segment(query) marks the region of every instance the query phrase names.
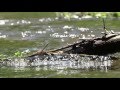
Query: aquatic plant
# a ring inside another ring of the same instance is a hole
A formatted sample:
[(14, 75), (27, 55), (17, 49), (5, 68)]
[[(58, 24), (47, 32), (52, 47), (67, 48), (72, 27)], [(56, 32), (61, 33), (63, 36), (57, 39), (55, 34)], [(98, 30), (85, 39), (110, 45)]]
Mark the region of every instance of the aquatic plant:
[(16, 51), (13, 56), (14, 57), (23, 57), (28, 53), (26, 52), (22, 51), (24, 52), (20, 51)]
[(16, 52), (15, 52), (14, 56), (17, 57), (22, 57), (23, 56), (22, 52), (18, 51)]

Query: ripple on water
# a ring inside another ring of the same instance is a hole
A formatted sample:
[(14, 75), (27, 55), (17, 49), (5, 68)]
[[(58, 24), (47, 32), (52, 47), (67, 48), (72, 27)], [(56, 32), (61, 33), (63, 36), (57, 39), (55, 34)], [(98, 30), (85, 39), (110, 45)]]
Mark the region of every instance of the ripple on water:
[[(0, 22), (2, 27), (0, 27), (2, 32), (1, 34), (4, 35), (0, 37), (0, 38), (13, 39), (13, 38), (17, 40), (33, 40), (40, 39), (42, 37), (49, 38), (53, 37), (51, 38), (61, 38), (63, 39), (59, 39), (63, 42), (65, 42), (65, 39), (62, 38), (71, 38), (71, 39), (79, 37), (88, 36), (86, 35), (85, 34), (92, 30), (90, 28), (80, 27), (76, 27), (72, 25), (66, 24), (66, 22), (63, 26), (63, 24), (54, 24), (54, 22), (58, 22), (59, 21), (53, 18), (43, 18), (39, 19), (35, 18), (36, 19), (25, 19), (19, 20), (15, 19), (5, 20), (1, 20)], [(94, 37), (94, 33), (92, 33), (89, 37)], [(53, 22), (53, 24), (50, 23), (50, 24), (46, 22)], [(82, 34), (84, 36), (79, 36)]]
[[(28, 66), (33, 66), (38, 68), (39, 66), (39, 68), (44, 67), (44, 69), (59, 70), (63, 70), (68, 68), (75, 69), (80, 69), (78, 70), (83, 69), (81, 70), (85, 69), (84, 70), (94, 69), (107, 70), (108, 68), (109, 67), (110, 67), (113, 61), (111, 60), (109, 56), (84, 56), (86, 57), (74, 54), (69, 54), (71, 55), (58, 55), (52, 56), (54, 55), (44, 56), (37, 56), (33, 58), (31, 62), (27, 59), (20, 58), (16, 58), (9, 61), (4, 61), (3, 65), (4, 63), (4, 65), (13, 67), (18, 68), (24, 68)], [(93, 59), (94, 58), (96, 59)]]

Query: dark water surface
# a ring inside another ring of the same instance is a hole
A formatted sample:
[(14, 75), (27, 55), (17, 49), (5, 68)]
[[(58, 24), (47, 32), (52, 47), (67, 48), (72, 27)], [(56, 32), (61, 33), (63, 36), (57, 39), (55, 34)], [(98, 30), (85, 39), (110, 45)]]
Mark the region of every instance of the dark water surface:
[[(32, 18), (28, 19), (24, 19), (24, 20), (20, 19), (16, 19), (0, 20), (0, 43), (1, 41), (0, 48), (0, 52), (2, 58), (2, 55), (6, 55), (5, 57), (9, 58), (9, 61), (1, 61), (0, 64), (0, 77), (31, 77), (36, 78), (36, 77), (40, 78), (55, 77), (86, 77), (84, 78), (91, 77), (89, 78), (96, 77), (108, 77), (120, 77), (119, 72), (117, 71), (111, 71), (111, 67), (113, 63), (113, 59), (110, 58), (110, 54), (109, 56), (91, 56), (71, 55), (73, 54), (67, 55), (62, 55), (42, 57), (38, 58), (37, 56), (33, 63), (29, 63), (29, 60), (21, 57), (13, 57), (15, 53), (15, 52), (19, 51), (24, 53), (31, 54), (36, 51), (43, 48), (47, 43), (49, 43), (48, 48), (47, 46), (46, 50), (50, 50), (59, 48), (68, 45), (66, 44), (71, 44), (78, 41), (81, 38), (87, 38), (98, 37), (102, 35), (101, 32), (103, 32), (103, 27), (102, 20), (100, 19), (84, 19), (68, 21), (66, 20), (60, 20), (53, 18)], [(114, 30), (115, 32), (119, 32), (120, 28), (119, 26), (120, 22), (119, 20), (113, 20), (107, 19), (106, 22), (106, 28), (109, 30)], [(113, 55), (119, 57), (119, 53)]]

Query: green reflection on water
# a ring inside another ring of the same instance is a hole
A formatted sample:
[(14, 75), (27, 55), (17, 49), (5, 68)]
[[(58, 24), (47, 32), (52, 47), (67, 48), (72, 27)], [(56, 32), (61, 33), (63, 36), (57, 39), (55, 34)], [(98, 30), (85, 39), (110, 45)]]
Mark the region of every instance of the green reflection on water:
[[(15, 69), (11, 67), (12, 68), (2, 67), (4, 68), (0, 68), (0, 78), (120, 78), (120, 72), (118, 71), (111, 71), (107, 72), (101, 71), (82, 71), (82, 72), (78, 70), (77, 71), (73, 71), (73, 69), (71, 73), (71, 70), (65, 70), (59, 71), (61, 70), (57, 71), (59, 70), (48, 70), (50, 69), (46, 70), (42, 69), (36, 70), (37, 69), (33, 67), (29, 68), (31, 67), (27, 68), (22, 69), (24, 70), (18, 68), (16, 71)], [(63, 73), (60, 73), (61, 72)], [(74, 72), (76, 73), (73, 73)]]
[(18, 68), (18, 70), (13, 69), (15, 68), (9, 67), (8, 68), (6, 67), (2, 68), (0, 68), (0, 77), (3, 78), (36, 78), (36, 77), (40, 78), (44, 78), (50, 75), (55, 73), (56, 71), (48, 70), (44, 70), (40, 69), (42, 70), (37, 70), (34, 68), (25, 68), (22, 70)]

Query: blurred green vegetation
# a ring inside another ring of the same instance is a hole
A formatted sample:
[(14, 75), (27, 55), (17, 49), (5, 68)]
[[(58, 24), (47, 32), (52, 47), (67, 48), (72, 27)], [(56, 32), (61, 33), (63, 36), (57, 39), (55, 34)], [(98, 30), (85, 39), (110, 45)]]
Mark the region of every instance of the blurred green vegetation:
[(70, 20), (72, 18), (116, 18), (120, 17), (120, 12), (56, 12), (56, 16), (60, 18), (64, 17), (66, 19)]
[(56, 17), (56, 16), (55, 12), (0, 12), (0, 19), (18, 19), (31, 18), (45, 18), (52, 17)]
[(75, 18), (80, 17), (86, 17), (84, 16), (90, 17), (94, 17), (92, 18), (96, 17), (95, 18), (103, 17), (108, 18), (112, 18), (112, 17), (116, 18), (120, 17), (120, 12), (0, 12), (0, 19), (16, 19), (31, 18), (44, 18), (53, 17), (57, 17), (67, 19)]

